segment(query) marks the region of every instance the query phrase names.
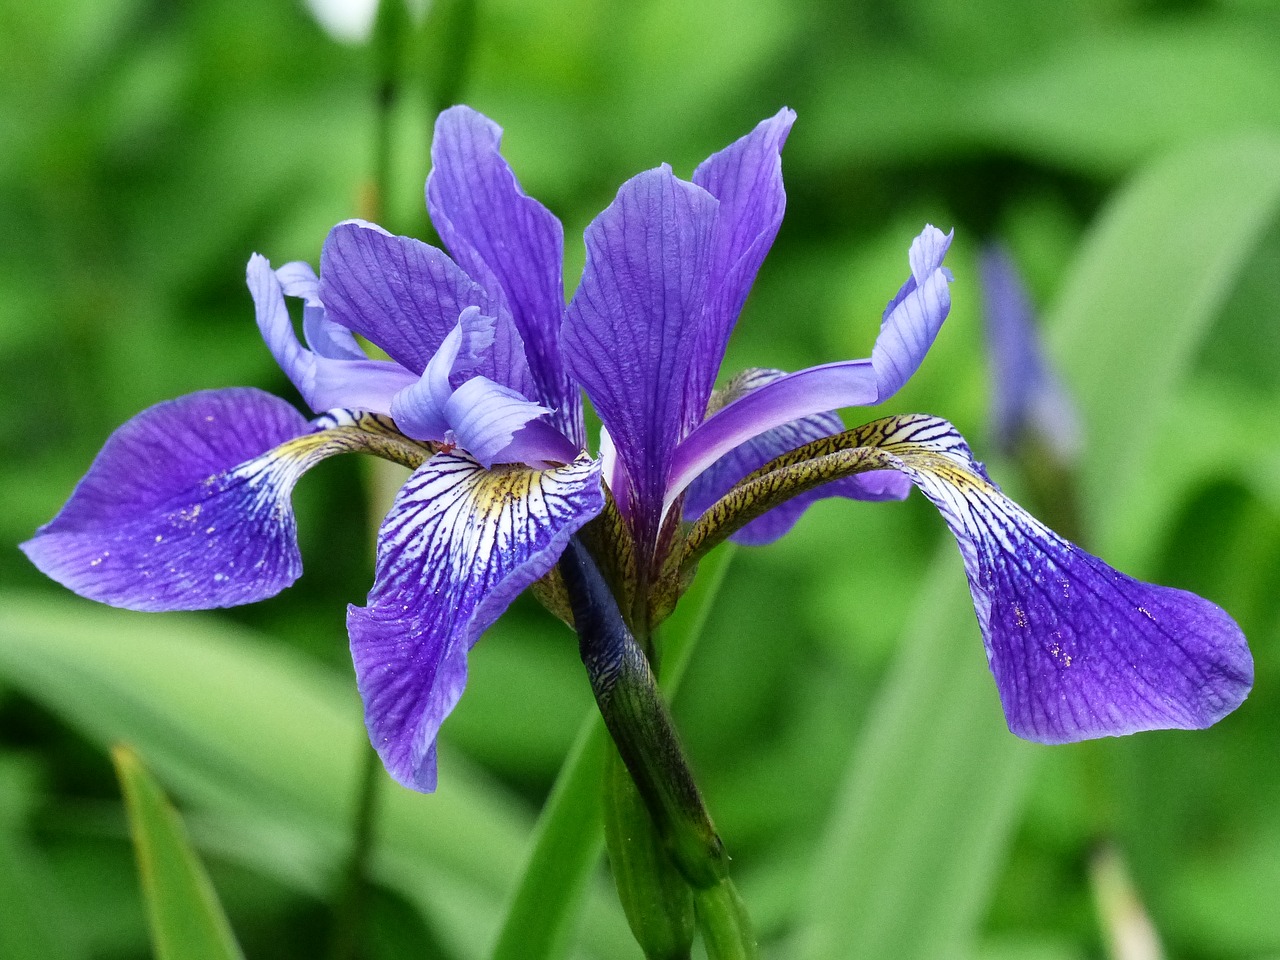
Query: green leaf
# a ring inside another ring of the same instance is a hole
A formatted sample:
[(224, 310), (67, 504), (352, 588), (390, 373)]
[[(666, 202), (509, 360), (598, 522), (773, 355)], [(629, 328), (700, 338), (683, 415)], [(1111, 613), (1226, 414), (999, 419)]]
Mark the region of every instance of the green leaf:
[[(873, 706), (823, 838), (799, 931), (804, 960), (843, 959), (853, 943), (865, 960), (917, 960), (967, 954), (1011, 840), (1039, 749), (1017, 741), (1004, 729), (958, 557), (948, 543), (927, 578), (900, 653)], [(1114, 563), (1125, 513), (1142, 495), (1133, 482), (1154, 456), (1152, 441), (1174, 406), (1196, 347), (1280, 202), (1280, 141), (1252, 137), (1181, 150), (1142, 173), (1114, 200), (1088, 237), (1051, 318), (1051, 344), (1086, 417), (1089, 441), (1083, 501), (1091, 507), (1091, 529)]]
[(974, 126), (989, 133), (982, 139), (996, 149), (1017, 151), (1056, 164), (1103, 174), (1121, 173), (1180, 146), (1253, 129), (1274, 129), (1280, 121), (1280, 73), (1274, 69), (1280, 49), (1272, 32), (1219, 21), (1200, 20), (1117, 30), (1102, 34), (1078, 32), (1025, 67), (1014, 69), (973, 93)]
[[(50, 600), (8, 595), (0, 606), (0, 675), (103, 746), (126, 741), (145, 753), (156, 774), (197, 808), (253, 824), (284, 849), (295, 843), (327, 874), (318, 882), (332, 885), (347, 851), (360, 759), (368, 746), (355, 685), (267, 641), (210, 617), (132, 614), (75, 600)], [(488, 930), (517, 870), (529, 823), (523, 807), (455, 755), (442, 751), (442, 788), (432, 796), (417, 794), (384, 780), (373, 878), (398, 890), (461, 941), (473, 941)]]
[(132, 749), (119, 745), (111, 751), (126, 803), (156, 955), (159, 960), (242, 960), (243, 956), (205, 869), (192, 848), (180, 816)]
[(854, 943), (865, 960), (898, 960), (942, 956), (969, 937), (986, 903), (1014, 827), (1036, 755), (1035, 748), (1012, 737), (1003, 724), (958, 554), (948, 542), (931, 567), (899, 655), (883, 685), (856, 747), (825, 834), (818, 844), (816, 867), (806, 901), (799, 955), (807, 960), (845, 958)]
[(30, 848), (6, 828), (0, 827), (0, 903), (5, 906), (0, 912), (0, 955), (8, 960), (54, 960), (58, 958), (78, 958), (84, 956), (83, 950), (74, 947), (71, 938), (67, 933), (57, 896), (46, 866)]
[[(538, 821), (533, 846), (493, 950), (493, 960), (535, 960), (564, 956), (572, 927), (582, 901), (582, 893), (603, 849), (601, 792), (607, 736), (598, 713), (593, 709), (583, 722), (575, 747), (565, 762)], [(660, 682), (669, 699), (675, 694), (723, 581), (734, 549), (726, 545), (703, 560), (695, 581), (663, 628), (664, 655)], [(626, 932), (620, 942), (630, 942)]]
[(1140, 507), (1144, 494), (1136, 480), (1155, 454), (1152, 445), (1172, 413), (1191, 361), (1254, 249), (1280, 209), (1280, 138), (1255, 136), (1202, 144), (1171, 154), (1139, 175), (1108, 208), (1087, 237), (1054, 309), (1046, 319), (1052, 353), (1085, 416), (1087, 449), (1080, 494), (1093, 544), (1119, 565), (1138, 550), (1142, 531), (1126, 527), (1125, 518)]

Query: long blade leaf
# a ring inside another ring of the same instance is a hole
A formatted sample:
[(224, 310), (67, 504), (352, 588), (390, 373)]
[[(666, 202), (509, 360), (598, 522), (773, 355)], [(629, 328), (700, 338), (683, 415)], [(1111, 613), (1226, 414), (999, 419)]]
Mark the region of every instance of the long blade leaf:
[(157, 960), (244, 960), (210, 879), (191, 845), (179, 814), (132, 750), (119, 745), (111, 752), (125, 800)]

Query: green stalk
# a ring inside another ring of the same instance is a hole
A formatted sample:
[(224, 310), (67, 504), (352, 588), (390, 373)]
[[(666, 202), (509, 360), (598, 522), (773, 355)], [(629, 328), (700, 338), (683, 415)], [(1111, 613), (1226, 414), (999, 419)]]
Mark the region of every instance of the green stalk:
[(709, 960), (758, 960), (759, 952), (753, 929), (743, 903), (731, 879), (727, 877), (713, 887), (695, 891), (695, 905), (698, 923)]
[[(358, 789), (352, 825), (352, 843), (334, 910), (333, 928), (328, 953), (330, 960), (351, 960), (357, 956), (368, 902), (368, 873), (376, 838), (381, 776), (381, 760), (370, 744), (362, 743)], [(391, 170), (393, 112), (399, 93), (403, 41), (407, 11), (399, 0), (379, 4), (373, 39), (376, 75), (374, 140), (371, 184), (363, 203), (366, 218), (377, 222), (383, 218)]]
[[(602, 811), (601, 792), (607, 736), (599, 712), (593, 708), (584, 719), (574, 748), (567, 757), (539, 818), (526, 865), (503, 919), (501, 929), (490, 956), (492, 960), (551, 960), (568, 956), (570, 932), (603, 845), (601, 833)], [(725, 578), (735, 548), (729, 544), (702, 560), (697, 577), (662, 629), (665, 653), (661, 674), (661, 687), (668, 698), (675, 694)]]

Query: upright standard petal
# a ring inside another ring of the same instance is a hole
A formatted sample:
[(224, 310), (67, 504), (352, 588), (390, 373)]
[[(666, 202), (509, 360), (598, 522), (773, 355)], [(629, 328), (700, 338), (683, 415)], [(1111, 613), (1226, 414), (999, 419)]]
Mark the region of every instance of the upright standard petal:
[(1244, 700), (1253, 682), (1253, 661), (1239, 626), (1217, 605), (1185, 591), (1141, 582), (1125, 575), (1052, 532), (1002, 494), (973, 459), (963, 439), (946, 420), (921, 416), (900, 418), (881, 443), (943, 515), (959, 544), (992, 670), (1011, 732), (1033, 741), (1057, 743), (1164, 728), (1201, 729), (1221, 719)]
[(474, 307), (494, 320), (494, 342), (478, 372), (529, 397), (537, 392), (525, 356), (525, 346), (506, 309), (441, 251), (414, 239), (392, 235), (374, 224), (350, 220), (332, 229), (322, 249), (320, 290), (328, 318), (367, 338), (409, 371), (420, 374), (456, 325), (465, 308)]
[(598, 463), (584, 459), (568, 466), (539, 472), (518, 466), (487, 471), (469, 457), (440, 453), (418, 469), (401, 490), (380, 531), (376, 579), (366, 607), (351, 606), (348, 619), (353, 657), (370, 737), (392, 777), (409, 788), (430, 792), (436, 785), (436, 736), (441, 723), (456, 704), (466, 680), (466, 652), (523, 589), (545, 574), (556, 562), (570, 537), (605, 506)]
[(951, 272), (941, 265), (952, 236), (928, 225), (910, 247), (909, 260), (912, 274), (886, 309), (871, 359), (830, 363), (783, 376), (725, 406), (704, 421), (682, 440), (673, 458), (664, 501), (665, 511), (699, 474), (737, 446), (789, 422), (851, 406), (875, 405), (889, 398), (918, 367), (949, 312)]
[[(778, 426), (735, 447), (698, 476), (688, 488), (683, 504), (684, 519), (693, 521), (743, 479), (777, 457), (814, 440), (843, 432), (844, 424), (836, 413), (819, 413)], [(752, 521), (732, 535), (733, 541), (746, 545), (764, 545), (778, 539), (789, 531), (807, 508), (819, 499), (836, 496), (860, 500), (880, 501), (906, 498), (912, 483), (897, 471), (872, 471), (837, 480), (795, 497)], [(713, 402), (723, 394), (725, 402), (730, 402), (785, 375), (781, 370), (751, 369), (738, 375), (713, 396)]]
[(694, 173), (693, 182), (707, 190), (720, 204), (713, 244), (712, 267), (707, 318), (700, 332), (696, 362), (690, 369), (688, 427), (700, 421), (720, 367), (729, 338), (760, 267), (778, 232), (786, 208), (781, 167), (781, 151), (797, 115), (786, 107), (734, 143), (705, 160)]
[(941, 265), (954, 233), (945, 234), (931, 225), (926, 225), (924, 231), (913, 241), (909, 253), (911, 276), (886, 308), (871, 359), (877, 375), (879, 401), (883, 401), (899, 390), (918, 368), (949, 312), (951, 272)]
[(567, 376), (560, 346), (560, 330), (565, 312), (562, 273), (564, 232), (558, 219), (537, 201), (526, 195), (499, 150), (502, 132), (499, 126), (469, 107), (457, 106), (443, 112), (437, 119), (432, 146), (432, 168), (426, 187), (427, 202), (433, 224), (457, 262), (489, 291), (490, 296), (505, 303), (524, 342), (537, 390), (526, 395), (557, 411), (551, 421), (581, 448), (584, 444), (580, 395)]
[(582, 280), (569, 308), (563, 334), (569, 370), (586, 391), (612, 439), (628, 479), (633, 522), (639, 540), (649, 544), (657, 534), (664, 488), (672, 454), (683, 432), (684, 402), (683, 391), (694, 356), (704, 311), (717, 202), (703, 189), (675, 178), (666, 166), (641, 174), (624, 184), (613, 203), (586, 229), (587, 260)]
[(293, 582), (302, 570), (288, 497), (297, 478), (312, 462), (305, 440), (312, 427), (288, 403), (261, 391), (244, 388), (200, 392), (150, 407), (124, 424), (111, 436), (61, 512), (21, 548), (43, 572), (80, 595), (112, 605), (147, 611), (237, 606), (271, 596)]

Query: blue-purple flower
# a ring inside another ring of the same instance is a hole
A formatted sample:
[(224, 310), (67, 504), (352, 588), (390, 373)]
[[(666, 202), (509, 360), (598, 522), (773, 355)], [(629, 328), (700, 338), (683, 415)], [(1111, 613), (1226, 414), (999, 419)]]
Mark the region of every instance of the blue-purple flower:
[[(1204, 727), (1238, 705), (1252, 681), (1252, 664), (1239, 629), (1223, 611), (1196, 596), (1130, 580), (1052, 534), (1001, 494), (948, 423), (931, 418), (896, 418), (846, 433), (835, 409), (881, 403), (918, 368), (949, 310), (951, 274), (942, 264), (952, 237), (927, 226), (909, 249), (910, 276), (886, 309), (872, 356), (793, 372), (751, 370), (714, 390), (727, 341), (781, 221), (785, 203), (779, 155), (795, 116), (785, 109), (700, 165), (689, 183), (662, 166), (630, 179), (586, 231), (587, 267), (567, 309), (562, 295), (562, 229), (554, 216), (523, 192), (499, 152), (499, 128), (461, 106), (444, 112), (437, 123), (426, 202), (449, 254), (358, 220), (338, 225), (325, 241), (318, 278), (304, 263), (273, 269), (256, 255), (247, 270), (261, 332), (277, 360), (317, 416), (309, 422), (282, 400), (248, 388), (200, 392), (144, 411), (115, 432), (62, 511), (23, 547), (42, 570), (84, 596), (139, 610), (188, 609), (246, 603), (275, 594), (301, 573), (289, 495), (301, 473), (327, 455), (352, 450), (371, 452), (415, 467), (380, 530), (375, 582), (366, 605), (349, 609), (351, 646), (370, 735), (392, 776), (417, 790), (435, 788), (435, 735), (465, 686), (467, 650), (520, 591), (549, 575), (570, 537), (607, 510), (606, 531), (629, 561), (630, 616), (658, 619), (664, 610), (645, 595), (682, 586), (701, 548), (730, 535), (755, 544), (775, 539), (817, 496), (900, 499), (914, 482), (941, 509), (962, 549), (990, 661), (1012, 730), (1037, 740), (1058, 741), (1165, 726)], [(597, 460), (587, 450), (579, 391), (584, 391), (604, 425)], [(295, 333), (285, 297), (302, 300), (304, 342)], [(369, 359), (355, 334), (381, 348), (389, 359)]]
[(994, 443), (1002, 452), (1012, 453), (1020, 441), (1033, 437), (1063, 465), (1072, 465), (1079, 457), (1083, 447), (1082, 430), (1074, 403), (1046, 360), (1029, 297), (1010, 254), (1000, 245), (987, 245), (980, 252), (979, 265), (992, 390), (991, 425)]

